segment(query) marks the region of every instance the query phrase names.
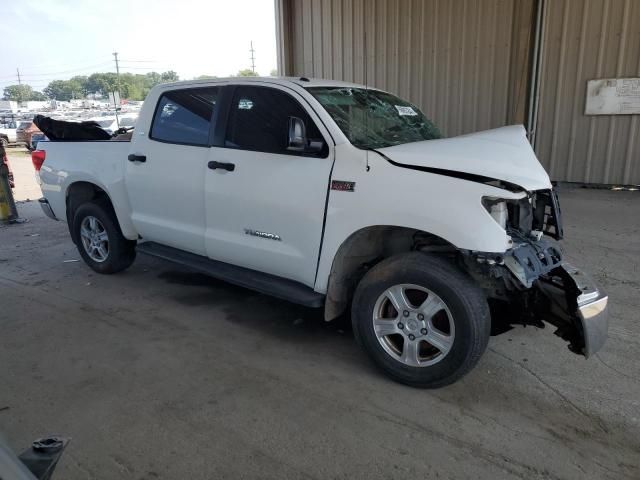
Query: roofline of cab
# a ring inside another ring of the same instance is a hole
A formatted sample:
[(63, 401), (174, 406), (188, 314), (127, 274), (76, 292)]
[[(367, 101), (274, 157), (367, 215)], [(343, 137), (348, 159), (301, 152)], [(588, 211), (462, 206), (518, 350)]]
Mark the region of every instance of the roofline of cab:
[(379, 90), (374, 88), (359, 84), (354, 83), (330, 80), (301, 77), (231, 77), (187, 80), (160, 84), (155, 87), (164, 91), (192, 86), (200, 87), (201, 86), (226, 84), (245, 83), (270, 83), (290, 86), (293, 85), (304, 88), (313, 87), (340, 87), (363, 88), (368, 88), (372, 90)]

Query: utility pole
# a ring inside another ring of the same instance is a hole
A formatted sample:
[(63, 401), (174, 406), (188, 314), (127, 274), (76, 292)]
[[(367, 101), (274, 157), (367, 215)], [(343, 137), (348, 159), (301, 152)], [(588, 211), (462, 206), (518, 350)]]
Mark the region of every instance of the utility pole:
[[(22, 92), (21, 88), (19, 88), (18, 93), (18, 107), (22, 106), (21, 105), (22, 96)], [(16, 69), (19, 87), (21, 87), (21, 78), (18, 66)]]
[(254, 57), (255, 49), (254, 51), (252, 40), (250, 43), (250, 50), (251, 68), (253, 73), (255, 74), (255, 55)]
[[(117, 85), (118, 99), (120, 96), (120, 76), (119, 71), (118, 56), (118, 52), (114, 52), (113, 55), (115, 59), (115, 63), (117, 76)], [(119, 121), (118, 114), (119, 106), (116, 104), (115, 107), (116, 117), (116, 121), (118, 128), (119, 126)], [(114, 96), (114, 103), (116, 103), (115, 101), (115, 93)]]
[(119, 69), (118, 56), (118, 52), (114, 52), (113, 55), (115, 59), (115, 63), (117, 76), (117, 89), (119, 95), (120, 93), (120, 80)]

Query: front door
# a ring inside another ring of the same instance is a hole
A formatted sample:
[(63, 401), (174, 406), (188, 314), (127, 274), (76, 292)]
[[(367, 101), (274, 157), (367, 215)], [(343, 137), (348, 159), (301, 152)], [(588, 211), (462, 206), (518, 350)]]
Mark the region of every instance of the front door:
[[(206, 233), (206, 249), (210, 258), (291, 279), (310, 286), (314, 283), (322, 234), (329, 179), (333, 160), (333, 150), (326, 140), (330, 138), (325, 131), (318, 128), (317, 118), (303, 107), (297, 93), (284, 88), (249, 85), (230, 87), (233, 91), (223, 146), (210, 149), (205, 185)], [(288, 133), (291, 116), (300, 119), (305, 123), (306, 138), (314, 147), (298, 152), (289, 147)]]
[(159, 97), (149, 132), (134, 130), (135, 135), (125, 177), (133, 214), (132, 219), (143, 239), (153, 241), (201, 255), (206, 255), (204, 236), (205, 229), (204, 178), (209, 150), (211, 125), (219, 87), (168, 90)]

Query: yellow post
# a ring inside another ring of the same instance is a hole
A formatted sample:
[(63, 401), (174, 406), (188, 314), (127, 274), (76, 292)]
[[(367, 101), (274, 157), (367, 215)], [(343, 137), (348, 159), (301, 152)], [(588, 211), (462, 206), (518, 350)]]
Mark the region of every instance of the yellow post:
[(18, 217), (12, 192), (9, 181), (9, 170), (8, 166), (5, 162), (5, 158), (6, 154), (3, 147), (0, 144), (0, 220), (4, 223), (17, 221)]
[(10, 190), (8, 179), (8, 169), (4, 164), (0, 164), (0, 221), (4, 222), (8, 221), (10, 216), (11, 212), (8, 195), (11, 193), (6, 191), (7, 187)]

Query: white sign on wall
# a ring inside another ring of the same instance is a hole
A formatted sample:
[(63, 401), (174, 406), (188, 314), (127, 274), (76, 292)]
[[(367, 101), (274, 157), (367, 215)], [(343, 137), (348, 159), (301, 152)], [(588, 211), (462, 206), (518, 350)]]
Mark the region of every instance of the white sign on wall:
[(611, 115), (640, 114), (640, 78), (612, 78), (608, 79), (600, 79), (588, 81), (587, 88), (587, 95), (585, 113), (587, 115)]

